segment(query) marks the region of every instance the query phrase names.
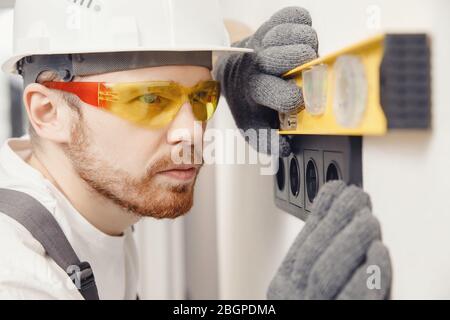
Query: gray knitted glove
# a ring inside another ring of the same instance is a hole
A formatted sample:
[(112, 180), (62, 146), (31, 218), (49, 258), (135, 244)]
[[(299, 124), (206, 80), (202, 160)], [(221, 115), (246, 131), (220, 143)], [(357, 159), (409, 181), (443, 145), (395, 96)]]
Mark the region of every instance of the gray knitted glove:
[[(281, 78), (282, 74), (317, 57), (318, 43), (316, 32), (311, 28), (311, 17), (305, 9), (298, 7), (287, 7), (277, 12), (251, 36), (232, 45), (254, 49), (254, 53), (236, 53), (224, 56), (219, 59), (215, 68), (215, 79), (222, 82), (222, 91), (229, 105), (238, 128), (244, 131), (251, 129), (279, 129), (278, 110), (285, 113), (297, 110), (303, 103), (302, 91), (296, 86), (293, 80), (288, 81)], [(271, 150), (270, 140), (261, 143), (256, 140), (249, 140), (250, 145), (257, 150), (275, 154), (279, 151), (282, 157), (290, 154), (290, 147), (286, 137), (280, 137), (280, 150)]]
[[(269, 299), (389, 299), (392, 271), (388, 249), (381, 243), (381, 233), (378, 221), (371, 213), (371, 205), (369, 196), (360, 189), (354, 186), (347, 187), (343, 181), (334, 181), (324, 185), (315, 200), (311, 214), (302, 230), (291, 247), (280, 268), (269, 286), (267, 295)], [(379, 275), (378, 282), (374, 278)], [(378, 274), (372, 270), (379, 270)]]

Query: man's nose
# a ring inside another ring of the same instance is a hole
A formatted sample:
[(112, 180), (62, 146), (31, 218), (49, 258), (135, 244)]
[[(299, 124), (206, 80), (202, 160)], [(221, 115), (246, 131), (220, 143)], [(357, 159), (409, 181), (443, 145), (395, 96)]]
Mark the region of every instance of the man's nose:
[(169, 144), (176, 144), (181, 143), (193, 145), (199, 142), (194, 140), (196, 139), (201, 141), (203, 132), (202, 126), (202, 122), (196, 121), (193, 111), (192, 107), (189, 102), (185, 102), (181, 108), (177, 115), (170, 125), (169, 129), (167, 133), (167, 139)]

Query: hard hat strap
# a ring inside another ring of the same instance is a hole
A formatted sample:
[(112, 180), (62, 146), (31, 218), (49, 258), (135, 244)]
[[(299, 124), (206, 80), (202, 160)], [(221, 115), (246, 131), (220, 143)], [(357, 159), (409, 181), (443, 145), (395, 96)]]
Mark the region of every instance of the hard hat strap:
[(76, 76), (85, 76), (120, 71), (151, 67), (174, 65), (189, 65), (200, 66), (212, 69), (212, 51), (143, 51), (141, 52), (119, 52), (97, 53), (75, 54), (47, 55), (36, 55), (26, 57), (19, 61), (17, 67), (19, 72), (23, 77), (25, 86), (36, 81), (41, 73), (45, 71), (54, 71), (60, 74), (60, 79), (66, 82), (71, 81)]

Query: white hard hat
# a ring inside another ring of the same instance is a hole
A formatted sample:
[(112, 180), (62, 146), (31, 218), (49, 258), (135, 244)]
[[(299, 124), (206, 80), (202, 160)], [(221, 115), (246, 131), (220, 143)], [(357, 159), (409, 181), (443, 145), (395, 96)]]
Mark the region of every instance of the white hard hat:
[(223, 22), (218, 0), (52, 0), (16, 0), (14, 18), (14, 56), (8, 59), (2, 66), (3, 71), (10, 73), (17, 73), (16, 63), (26, 56), (89, 53), (160, 51), (177, 51), (252, 52), (252, 49), (231, 47), (229, 37)]

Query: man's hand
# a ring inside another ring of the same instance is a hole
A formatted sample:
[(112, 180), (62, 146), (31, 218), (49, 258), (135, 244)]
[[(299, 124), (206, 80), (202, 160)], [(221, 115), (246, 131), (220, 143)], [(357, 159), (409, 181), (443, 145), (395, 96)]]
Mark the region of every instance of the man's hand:
[(389, 299), (392, 271), (388, 249), (381, 243), (381, 232), (378, 220), (371, 214), (371, 205), (369, 196), (360, 189), (354, 186), (347, 187), (345, 183), (340, 181), (333, 181), (323, 186), (314, 202), (312, 212), (305, 225), (293, 244), (269, 287), (268, 294), (268, 299)]
[[(296, 110), (303, 105), (303, 98), (301, 89), (291, 80), (285, 80), (280, 76), (288, 71), (317, 57), (318, 43), (316, 32), (311, 28), (311, 17), (305, 9), (298, 7), (287, 7), (277, 12), (251, 36), (232, 45), (234, 46), (252, 48), (256, 52), (250, 53), (233, 54), (222, 57), (218, 62), (216, 67), (215, 78), (222, 82), (222, 91), (229, 105), (237, 126), (244, 131), (251, 129), (279, 129), (278, 112), (288, 113)], [(269, 153), (278, 153), (278, 150), (270, 150), (271, 145), (269, 140), (266, 145), (262, 145), (257, 141), (250, 140), (250, 144), (258, 151), (265, 151)], [(280, 156), (289, 156), (290, 148), (287, 138), (280, 136)]]

